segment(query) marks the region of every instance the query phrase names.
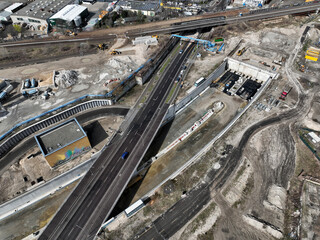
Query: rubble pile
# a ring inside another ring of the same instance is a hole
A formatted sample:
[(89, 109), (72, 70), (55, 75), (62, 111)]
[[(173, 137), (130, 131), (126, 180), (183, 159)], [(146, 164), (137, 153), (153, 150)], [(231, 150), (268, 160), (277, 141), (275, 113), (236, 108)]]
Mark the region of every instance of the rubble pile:
[(77, 71), (71, 70), (63, 70), (61, 71), (56, 71), (55, 74), (55, 83), (59, 86), (64, 87), (62, 88), (67, 88), (73, 86), (77, 82), (79, 74)]

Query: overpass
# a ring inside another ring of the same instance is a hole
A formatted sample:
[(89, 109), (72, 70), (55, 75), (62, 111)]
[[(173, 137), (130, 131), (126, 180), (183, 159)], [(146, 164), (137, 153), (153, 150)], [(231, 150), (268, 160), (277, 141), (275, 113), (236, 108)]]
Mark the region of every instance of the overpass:
[(127, 35), (131, 37), (141, 35), (155, 34), (164, 33), (162, 34), (168, 33), (170, 34), (185, 31), (204, 28), (230, 24), (247, 21), (261, 20), (264, 19), (279, 17), (287, 15), (302, 13), (306, 12), (315, 11), (320, 8), (320, 2), (314, 3), (304, 3), (303, 5), (295, 6), (285, 6), (277, 8), (269, 8), (252, 11), (242, 16), (239, 16), (223, 18), (211, 17), (198, 20), (188, 21), (181, 21), (180, 24), (176, 23), (176, 24), (169, 27), (160, 28), (156, 29), (147, 29), (143, 31), (140, 30), (139, 32), (133, 31), (127, 33)]
[[(104, 150), (84, 177), (48, 225), (39, 239), (41, 240), (54, 239), (93, 239), (97, 233), (101, 225), (111, 212), (113, 208), (152, 141), (157, 132), (170, 104), (166, 101), (175, 78), (185, 60), (192, 51), (194, 44), (184, 46), (184, 52), (181, 54), (177, 54), (172, 64), (158, 82), (147, 101), (140, 109), (126, 130), (116, 136), (114, 142), (106, 148)], [(125, 152), (129, 153), (128, 159), (122, 159), (121, 156)], [(171, 41), (178, 42), (178, 39), (171, 39)]]
[[(206, 16), (204, 15), (202, 19), (196, 20), (190, 20), (190, 18), (183, 18), (179, 19), (180, 21), (170, 26), (165, 22), (163, 22), (163, 28), (148, 28), (144, 25), (141, 25), (141, 28), (135, 30), (131, 30), (124, 32), (127, 36), (132, 37), (140, 36), (142, 35), (166, 33), (170, 34), (173, 33), (177, 33), (183, 31), (198, 29), (223, 25), (236, 23), (238, 22), (259, 20), (278, 17), (294, 14), (302, 13), (311, 11), (315, 11), (320, 8), (320, 4), (318, 0), (313, 2), (305, 3), (301, 5), (295, 6), (291, 6), (287, 5), (280, 7), (270, 8), (255, 10), (243, 15), (244, 16), (239, 16), (224, 18), (223, 19), (216, 16)], [(0, 47), (32, 46), (40, 45), (45, 44), (57, 44), (75, 42), (83, 42), (111, 40), (116, 39), (118, 35), (112, 34), (104, 34), (106, 35), (92, 37), (68, 39), (54, 40), (39, 40), (24, 42), (20, 41), (11, 43), (0, 43)]]

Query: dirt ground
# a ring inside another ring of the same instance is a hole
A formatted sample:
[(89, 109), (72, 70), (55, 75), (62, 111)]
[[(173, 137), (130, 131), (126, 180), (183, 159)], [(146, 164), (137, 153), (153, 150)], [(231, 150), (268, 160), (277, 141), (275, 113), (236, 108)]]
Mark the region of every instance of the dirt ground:
[(301, 224), (302, 228), (302, 235), (301, 239), (305, 240), (308, 239), (316, 239), (320, 238), (320, 228), (319, 230), (320, 222), (320, 185), (319, 183), (306, 181), (304, 184), (303, 188), (302, 201), (302, 220)]
[[(35, 64), (31, 66), (17, 67), (14, 71), (7, 69), (0, 70), (0, 77), (11, 80), (16, 86), (15, 94), (11, 97), (3, 104), (9, 113), (0, 119), (0, 133), (2, 134), (9, 129), (15, 124), (19, 123), (55, 107), (87, 94), (104, 94), (111, 90), (115, 86), (114, 83), (105, 85), (107, 80), (117, 78), (123, 80), (146, 61), (160, 46), (154, 46), (147, 48), (143, 45), (132, 46), (127, 40), (119, 39), (112, 48), (120, 49), (124, 47), (133, 51), (128, 55), (124, 53), (116, 56), (111, 56), (108, 51), (101, 52), (83, 57), (78, 57), (68, 58), (52, 63)], [(25, 99), (21, 94), (19, 90), (21, 86), (21, 81), (27, 78), (35, 77), (44, 81), (44, 76), (50, 76), (54, 70), (75, 70), (78, 74), (78, 78), (75, 85), (67, 88), (59, 87), (54, 89), (53, 93), (48, 100), (41, 99), (41, 96)], [(122, 103), (132, 105), (135, 101), (137, 97), (136, 95), (132, 101), (132, 95), (129, 100)], [(138, 87), (138, 92), (142, 89)], [(118, 80), (116, 84), (120, 84)]]

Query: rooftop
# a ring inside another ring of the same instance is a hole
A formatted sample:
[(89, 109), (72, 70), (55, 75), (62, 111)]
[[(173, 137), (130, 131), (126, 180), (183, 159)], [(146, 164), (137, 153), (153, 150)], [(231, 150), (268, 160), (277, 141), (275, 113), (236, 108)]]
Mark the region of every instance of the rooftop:
[(159, 8), (159, 3), (157, 2), (132, 2), (131, 4), (131, 8), (136, 10), (147, 11), (157, 11)]
[(83, 130), (82, 128), (76, 120), (77, 119), (72, 119), (49, 130), (36, 136), (35, 137), (40, 147), (40, 148), (44, 155), (47, 155), (53, 153), (53, 152), (66, 146), (86, 136), (86, 134)]
[(84, 11), (87, 9), (86, 7), (78, 5), (72, 4), (73, 5), (68, 5), (66, 6), (58, 12), (51, 17), (49, 18), (52, 19), (62, 19), (67, 21), (71, 21), (75, 19), (78, 16)]
[(15, 10), (16, 9), (22, 6), (24, 4), (22, 3), (15, 3), (4, 9), (4, 11), (5, 11), (13, 13)]
[(12, 15), (23, 16), (27, 16), (40, 19), (47, 19), (56, 13), (67, 5), (74, 2), (74, 0), (34, 0), (36, 1), (32, 2), (25, 7), (21, 9)]
[(159, 8), (159, 2), (143, 2), (125, 1), (119, 1), (118, 4), (118, 6), (122, 6), (131, 8), (133, 10), (150, 11), (157, 11)]

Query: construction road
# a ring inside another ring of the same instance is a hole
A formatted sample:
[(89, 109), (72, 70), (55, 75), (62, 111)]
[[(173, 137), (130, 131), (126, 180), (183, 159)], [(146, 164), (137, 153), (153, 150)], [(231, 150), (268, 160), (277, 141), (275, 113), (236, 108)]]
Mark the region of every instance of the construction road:
[(250, 138), (255, 133), (271, 125), (292, 119), (302, 114), (305, 109), (304, 108), (306, 97), (305, 95), (301, 94), (299, 101), (295, 108), (277, 116), (268, 118), (257, 123), (250, 127), (243, 135), (238, 146), (234, 149), (227, 158), (220, 162), (221, 166), (220, 170), (212, 170), (208, 173), (206, 182), (202, 183), (187, 193), (185, 197), (180, 200), (167, 211), (158, 218), (147, 228), (134, 237), (134, 239), (145, 240), (158, 240), (168, 239), (174, 235), (177, 231), (191, 220), (195, 215), (199, 213), (206, 204), (208, 204), (211, 198), (211, 191), (221, 189), (221, 188), (231, 175), (238, 165), (246, 145)]
[[(153, 139), (159, 128), (169, 106), (165, 101), (177, 75), (182, 65), (193, 49), (194, 43), (188, 46), (185, 44), (183, 53), (177, 55), (162, 78), (158, 82), (151, 95), (132, 121), (128, 128), (122, 133), (116, 137), (114, 142), (103, 151), (91, 168), (49, 224), (40, 237), (39, 240), (52, 239), (93, 239), (97, 233), (101, 225), (112, 210), (135, 170)], [(120, 157), (125, 152), (129, 152), (129, 157), (125, 160)]]

